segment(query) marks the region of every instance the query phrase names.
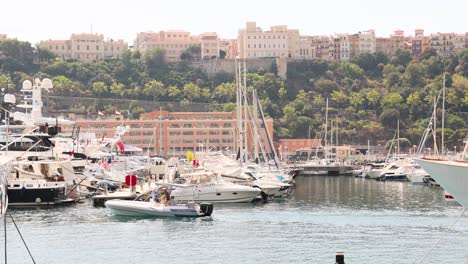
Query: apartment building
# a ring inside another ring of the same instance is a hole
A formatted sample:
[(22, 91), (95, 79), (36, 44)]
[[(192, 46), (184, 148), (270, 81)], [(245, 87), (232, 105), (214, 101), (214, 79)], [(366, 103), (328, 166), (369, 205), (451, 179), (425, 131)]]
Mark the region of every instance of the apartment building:
[(0, 41), (4, 41), (8, 39), (6, 34), (0, 34)]
[(468, 33), (466, 33), (465, 36), (465, 48), (467, 48), (468, 50)]
[(315, 54), (317, 59), (328, 60), (329, 60), (333, 59), (334, 47), (332, 38), (328, 36), (315, 36), (311, 37), (312, 42), (315, 47)]
[(430, 37), (428, 36), (424, 36), (424, 30), (422, 29), (417, 29), (416, 28), (414, 37), (411, 40), (411, 48), (410, 52), (413, 57), (419, 57), (426, 48), (430, 47)]
[(201, 57), (202, 59), (206, 59), (219, 58), (220, 42), (218, 35), (214, 32), (209, 32), (211, 33), (204, 33), (200, 35), (201, 51)]
[(171, 31), (147, 32), (138, 33), (134, 43), (134, 47), (143, 53), (149, 50), (156, 49), (162, 49), (166, 51), (166, 57), (167, 61), (180, 61), (182, 53), (192, 46), (199, 46), (201, 52), (200, 57), (206, 59), (219, 58), (220, 40), (217, 34), (213, 32), (203, 33), (198, 36), (193, 36), (190, 32), (184, 31), (173, 30)]
[[(124, 143), (142, 148), (156, 154), (161, 154), (167, 157), (172, 156), (185, 156), (186, 150), (196, 151), (201, 149), (201, 148), (236, 152), (238, 146), (237, 137), (238, 133), (237, 129), (236, 112), (179, 112), (157, 111), (143, 114), (139, 120), (97, 119), (99, 120), (79, 120), (75, 123), (80, 126), (82, 131), (91, 133), (95, 133), (97, 138), (114, 136), (115, 128), (119, 125), (130, 126), (130, 132), (123, 137)], [(273, 119), (267, 119), (266, 122), (270, 138), (272, 139), (273, 127)], [(262, 125), (259, 134), (266, 141), (266, 131)], [(253, 145), (251, 136), (248, 140), (249, 151), (253, 151)], [(246, 133), (251, 135), (252, 128), (248, 125)], [(63, 129), (64, 132), (71, 132), (71, 128)], [(270, 148), (266, 143), (267, 152)]]
[(430, 43), (431, 47), (435, 49), (436, 50), (439, 57), (445, 58), (453, 56), (456, 54), (455, 49), (454, 43), (456, 35), (455, 33), (437, 33), (435, 34), (431, 34), (431, 38)]
[(389, 38), (381, 37), (377, 37), (376, 40), (376, 50), (377, 52), (381, 52), (387, 55), (391, 54), (392, 51), (390, 39)]
[(456, 34), (454, 37), (453, 41), (454, 51), (456, 54), (460, 53), (464, 48), (465, 50), (465, 34)]
[(350, 59), (351, 58), (352, 44), (352, 40), (353, 36), (348, 34), (338, 34), (333, 37), (333, 59), (339, 61), (346, 61)]
[(239, 58), (263, 58), (267, 57), (290, 58), (299, 58), (300, 40), (299, 35), (299, 31), (294, 29), (288, 29), (286, 25), (272, 26), (269, 31), (264, 31), (259, 27), (257, 27), (255, 22), (247, 22), (245, 29), (239, 30), (238, 36)]
[(179, 61), (182, 59), (180, 57), (182, 53), (192, 46), (200, 46), (200, 39), (196, 36), (192, 36), (190, 32), (185, 31), (181, 31), (171, 30), (173, 31), (145, 32), (138, 33), (134, 45), (135, 49), (139, 50), (143, 53), (149, 50), (158, 49), (162, 49), (166, 51), (166, 57), (167, 61)]
[(357, 54), (366, 53), (375, 53), (376, 51), (376, 40), (375, 31), (373, 30), (369, 30), (367, 31), (363, 31), (358, 33), (357, 36), (358, 41)]
[(104, 36), (101, 34), (94, 34), (84, 33), (82, 34), (73, 34), (69, 40), (53, 40), (41, 41), (38, 46), (49, 50), (58, 56), (64, 59), (72, 59), (84, 62), (90, 62), (109, 58), (113, 58), (117, 59), (121, 57), (123, 53), (128, 49), (128, 44), (122, 40), (118, 40), (116, 41), (112, 39), (104, 40)]
[(234, 59), (238, 57), (238, 44), (237, 39), (222, 39), (224, 40), (220, 40), (220, 50), (222, 50), (227, 53), (226, 54), (225, 58), (228, 59)]
[(316, 53), (317, 46), (316, 45), (314, 41), (314, 38), (310, 36), (300, 36), (299, 53), (298, 59), (313, 59), (317, 58)]

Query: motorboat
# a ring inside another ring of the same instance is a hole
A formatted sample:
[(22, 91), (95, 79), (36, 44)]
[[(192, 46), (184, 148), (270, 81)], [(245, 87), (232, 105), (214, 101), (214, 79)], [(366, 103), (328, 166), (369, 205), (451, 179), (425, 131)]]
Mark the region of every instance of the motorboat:
[(112, 214), (122, 216), (143, 216), (166, 217), (198, 217), (211, 216), (213, 209), (213, 205), (210, 203), (203, 203), (199, 204), (193, 203), (170, 205), (166, 205), (152, 201), (138, 201), (116, 200), (110, 200), (105, 202), (105, 206), (111, 210)]
[(463, 206), (467, 208), (468, 206), (468, 140), (466, 138), (464, 150), (461, 156), (461, 159), (451, 160), (424, 158), (416, 159), (416, 162), (433, 178)]
[(180, 183), (172, 192), (171, 195), (175, 197), (175, 200), (179, 202), (182, 201), (206, 202), (215, 203), (233, 203), (252, 202), (262, 193), (260, 188), (241, 185), (232, 183), (225, 181), (220, 175), (216, 175), (210, 171), (202, 171), (197, 172), (179, 175), (181, 185)]

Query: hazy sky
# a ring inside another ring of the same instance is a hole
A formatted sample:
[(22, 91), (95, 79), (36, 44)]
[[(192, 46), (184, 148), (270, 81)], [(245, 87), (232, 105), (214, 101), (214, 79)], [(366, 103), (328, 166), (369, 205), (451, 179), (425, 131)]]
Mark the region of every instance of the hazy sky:
[(68, 39), (72, 33), (92, 32), (104, 34), (105, 38), (124, 39), (132, 45), (137, 32), (175, 29), (189, 31), (194, 34), (217, 31), (221, 38), (236, 38), (238, 29), (243, 28), (246, 21), (256, 21), (258, 26), (267, 29), (273, 25), (287, 25), (291, 28), (299, 29), (301, 34), (318, 35), (330, 35), (336, 33), (355, 33), (362, 30), (375, 29), (377, 36), (387, 36), (396, 29), (405, 30), (405, 34), (413, 34), (414, 29), (423, 28), (427, 34), (439, 32), (448, 32), (463, 33), (468, 32), (468, 1), (464, 0), (416, 0), (393, 0), (389, 1), (371, 0), (240, 0), (223, 1), (219, 0), (169, 0), (165, 1), (155, 0), (77, 0), (73, 1), (61, 0), (3, 0), (0, 4), (0, 34), (6, 34), (10, 37), (35, 43), (48, 39)]

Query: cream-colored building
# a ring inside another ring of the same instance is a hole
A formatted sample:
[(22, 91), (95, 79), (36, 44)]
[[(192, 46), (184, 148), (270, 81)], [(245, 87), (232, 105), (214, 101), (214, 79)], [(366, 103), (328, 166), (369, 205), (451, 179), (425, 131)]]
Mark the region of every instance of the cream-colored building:
[(345, 61), (350, 59), (351, 57), (351, 52), (352, 48), (351, 41), (352, 35), (346, 34), (338, 34), (333, 37), (334, 52), (333, 53), (333, 59), (339, 61)]
[(458, 54), (459, 53), (463, 50), (465, 49), (465, 34), (456, 34), (453, 39), (454, 52)]
[(317, 59), (328, 60), (326, 61), (331, 60), (333, 59), (334, 51), (334, 47), (333, 40), (331, 37), (327, 36), (312, 36), (312, 41), (315, 47), (315, 55)]
[(360, 32), (357, 34), (358, 40), (357, 54), (364, 53), (375, 53), (376, 51), (376, 42), (375, 31), (373, 30), (367, 30), (369, 31), (364, 31)]
[(222, 39), (224, 40), (220, 40), (220, 50), (222, 50), (227, 53), (226, 54), (225, 59), (234, 59), (238, 57), (238, 43), (237, 39)]
[(201, 48), (201, 57), (202, 59), (206, 59), (219, 58), (220, 42), (218, 35), (214, 32), (209, 32), (211, 33), (204, 33), (200, 35), (199, 40), (200, 38)]
[(455, 33), (437, 33), (435, 34), (431, 34), (431, 40), (430, 44), (432, 48), (434, 48), (437, 52), (438, 56), (445, 58), (453, 56), (456, 54), (455, 51), (454, 43), (455, 37)]
[(239, 30), (238, 36), (239, 58), (262, 58), (267, 57), (290, 58), (300, 58), (300, 45), (299, 31), (294, 29), (288, 29), (286, 25), (272, 26), (269, 31), (264, 31), (259, 27), (257, 27), (255, 22), (246, 22), (246, 28)]
[(192, 36), (190, 32), (184, 31), (173, 30), (171, 31), (147, 32), (138, 33), (134, 43), (134, 48), (139, 50), (143, 53), (149, 50), (158, 49), (162, 49), (166, 51), (166, 57), (167, 61), (180, 61), (182, 53), (192, 46), (199, 46), (201, 51), (200, 56), (205, 59), (212, 58), (219, 58), (220, 41), (217, 33), (212, 32), (204, 33), (199, 36)]
[(200, 45), (198, 37), (193, 36), (189, 33), (191, 32), (174, 30), (172, 31), (146, 32), (138, 33), (134, 45), (134, 47), (144, 53), (149, 50), (158, 49), (162, 49), (166, 51), (166, 57), (167, 61), (181, 61), (180, 57), (183, 52), (187, 50), (191, 46)]
[(49, 50), (58, 56), (64, 59), (72, 59), (84, 62), (90, 62), (110, 58), (120, 58), (124, 52), (128, 49), (128, 44), (122, 40), (112, 40), (114, 39), (104, 40), (104, 36), (101, 34), (96, 34), (84, 33), (82, 34), (72, 34), (70, 40), (53, 40), (41, 41), (38, 46)]
[(316, 52), (317, 47), (313, 37), (309, 36), (300, 36), (299, 56), (300, 59), (317, 59)]
[(4, 41), (8, 39), (6, 34), (0, 34), (0, 41)]

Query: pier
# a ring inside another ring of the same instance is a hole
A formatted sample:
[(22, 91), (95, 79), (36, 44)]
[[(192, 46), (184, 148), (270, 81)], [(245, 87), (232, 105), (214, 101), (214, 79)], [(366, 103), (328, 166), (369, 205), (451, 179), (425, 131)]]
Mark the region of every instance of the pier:
[(299, 175), (305, 176), (322, 175), (335, 176), (339, 175), (343, 175), (347, 172), (356, 169), (352, 166), (348, 165), (309, 165), (305, 164), (296, 166), (302, 169)]

